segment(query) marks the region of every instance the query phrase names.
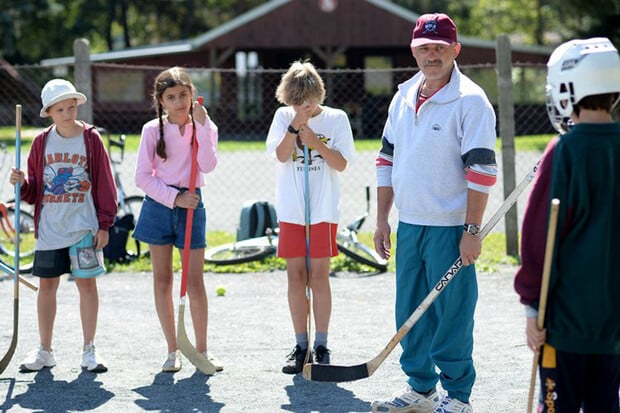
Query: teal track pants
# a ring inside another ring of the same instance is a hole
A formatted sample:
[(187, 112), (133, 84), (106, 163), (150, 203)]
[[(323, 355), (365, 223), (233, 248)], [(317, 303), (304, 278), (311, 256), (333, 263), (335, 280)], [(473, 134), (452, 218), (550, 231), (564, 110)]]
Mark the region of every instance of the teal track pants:
[[(475, 377), (475, 371), (472, 360), (474, 315), (478, 292), (475, 268), (471, 265), (461, 269), (435, 301), (401, 342), (403, 352), (400, 360), (403, 371), (407, 374), (409, 385), (418, 392), (426, 392), (435, 388), (438, 379), (449, 395), (468, 403)], [(463, 232), (462, 226), (452, 227), (433, 227), (414, 225), (399, 222), (397, 233), (396, 262), (396, 291), (395, 314), (397, 328), (400, 328), (459, 256), (459, 245)]]

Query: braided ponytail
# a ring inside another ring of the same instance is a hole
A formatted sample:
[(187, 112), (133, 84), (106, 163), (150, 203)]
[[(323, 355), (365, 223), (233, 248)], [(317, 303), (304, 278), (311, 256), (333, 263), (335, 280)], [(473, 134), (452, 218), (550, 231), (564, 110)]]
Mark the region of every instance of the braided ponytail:
[(164, 133), (163, 114), (162, 116), (163, 109), (161, 103), (158, 102), (158, 107), (159, 129), (159, 138), (157, 142), (156, 152), (158, 156), (165, 160), (167, 157), (166, 150), (166, 146), (164, 138)]
[(190, 116), (192, 124), (192, 132), (191, 145), (193, 146), (196, 133), (195, 120), (193, 114), (193, 103), (190, 107)]
[[(179, 67), (172, 67), (163, 71), (155, 78), (153, 92), (153, 102), (159, 121), (159, 132), (160, 132), (156, 150), (157, 155), (163, 159), (167, 159), (165, 139), (164, 138), (164, 122), (163, 118), (164, 114), (164, 109), (161, 100), (166, 89), (177, 86), (188, 86), (193, 92), (194, 86), (189, 76), (183, 68)], [(195, 122), (194, 124), (192, 105), (190, 105), (190, 116), (192, 121), (193, 133), (195, 130)]]

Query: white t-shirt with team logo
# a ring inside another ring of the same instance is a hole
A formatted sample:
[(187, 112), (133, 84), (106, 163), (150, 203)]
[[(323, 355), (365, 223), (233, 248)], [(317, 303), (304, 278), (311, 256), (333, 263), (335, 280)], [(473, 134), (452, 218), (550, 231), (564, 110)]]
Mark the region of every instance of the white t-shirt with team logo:
[[(305, 225), (305, 163), (303, 146), (298, 138), (292, 157), (285, 162), (277, 161), (276, 170), (276, 208), (279, 221), (297, 224)], [(340, 184), (339, 171), (331, 168), (323, 158), (313, 148), (309, 148), (308, 175), (309, 179), (310, 223), (315, 224), (321, 222), (338, 223), (339, 219)], [(355, 151), (351, 127), (346, 113), (341, 110), (321, 105), (322, 112), (309, 120), (308, 125), (314, 132), (327, 146), (340, 152), (349, 165), (354, 161)], [(268, 153), (275, 158), (275, 150), (286, 134), (287, 129), (296, 114), (291, 106), (279, 108), (276, 112), (269, 130), (266, 143)]]
[(45, 164), (43, 176), (43, 197), (39, 228), (35, 249), (40, 250), (53, 250), (68, 247), (78, 242), (89, 232), (95, 234), (98, 229), (98, 222), (94, 203), (91, 192), (91, 184), (87, 169), (87, 158), (83, 135), (69, 138), (61, 137), (54, 126), (47, 137), (45, 152)]

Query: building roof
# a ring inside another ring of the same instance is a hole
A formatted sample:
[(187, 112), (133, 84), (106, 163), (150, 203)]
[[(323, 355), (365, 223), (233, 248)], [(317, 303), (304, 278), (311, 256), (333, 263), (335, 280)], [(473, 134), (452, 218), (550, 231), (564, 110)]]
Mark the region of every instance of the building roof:
[[(107, 52), (90, 54), (91, 62), (119, 62), (135, 59), (196, 52), (212, 48), (233, 48), (239, 50), (254, 50), (265, 49), (344, 46), (349, 47), (407, 47), (409, 37), (419, 15), (407, 9), (385, 0), (337, 0), (338, 5), (334, 11), (326, 12), (320, 9), (321, 0), (271, 0), (199, 36), (189, 39), (155, 45), (137, 47)], [(495, 41), (459, 36), (459, 41), (463, 46), (484, 49), (495, 49)], [(536, 46), (512, 45), (513, 51), (531, 54), (548, 56), (552, 51), (549, 47)], [(75, 63), (74, 56), (41, 60), (43, 66), (66, 65)], [(309, 27), (309, 30), (299, 30), (300, 27)]]

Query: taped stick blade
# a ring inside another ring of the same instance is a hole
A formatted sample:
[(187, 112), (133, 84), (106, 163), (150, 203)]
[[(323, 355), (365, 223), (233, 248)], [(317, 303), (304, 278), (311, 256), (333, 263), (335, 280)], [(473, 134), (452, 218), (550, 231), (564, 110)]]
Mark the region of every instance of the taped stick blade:
[(204, 355), (197, 351), (197, 350), (189, 340), (185, 329), (184, 320), (184, 304), (180, 304), (179, 309), (177, 333), (177, 346), (182, 353), (198, 370), (207, 375), (212, 375), (216, 373), (216, 368)]
[(369, 371), (367, 363), (353, 366), (343, 366), (312, 363), (313, 364), (305, 364), (303, 368), (303, 377), (308, 380), (314, 381), (331, 382), (346, 382), (359, 380), (369, 377), (371, 373)]

